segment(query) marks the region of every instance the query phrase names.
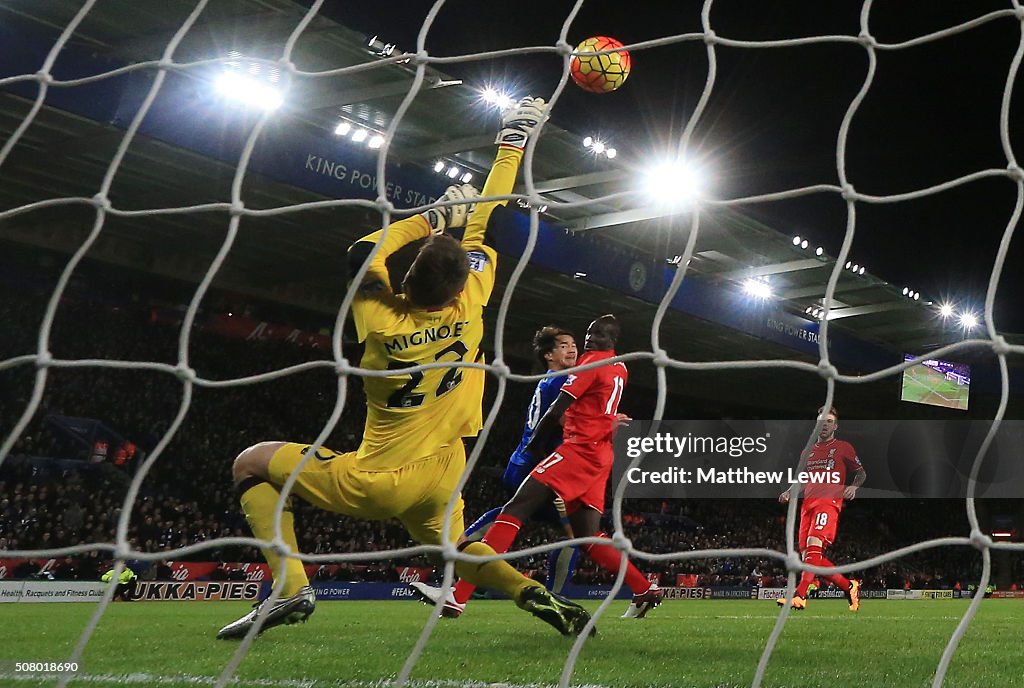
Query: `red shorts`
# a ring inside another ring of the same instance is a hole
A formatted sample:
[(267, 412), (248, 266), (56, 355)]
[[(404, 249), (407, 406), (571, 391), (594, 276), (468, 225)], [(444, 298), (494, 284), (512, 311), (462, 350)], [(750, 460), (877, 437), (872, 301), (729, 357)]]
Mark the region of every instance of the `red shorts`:
[(588, 444), (577, 444), (563, 443), (532, 470), (530, 476), (551, 489), (564, 501), (567, 513), (573, 513), (583, 507), (590, 507), (600, 512), (604, 511), (606, 486), (610, 475), (614, 456), (611, 443)]
[(835, 538), (842, 504), (842, 500), (824, 499), (803, 500), (800, 517), (799, 534), (797, 544), (799, 552), (805, 550), (808, 537), (817, 537), (823, 541), (824, 547), (832, 544)]

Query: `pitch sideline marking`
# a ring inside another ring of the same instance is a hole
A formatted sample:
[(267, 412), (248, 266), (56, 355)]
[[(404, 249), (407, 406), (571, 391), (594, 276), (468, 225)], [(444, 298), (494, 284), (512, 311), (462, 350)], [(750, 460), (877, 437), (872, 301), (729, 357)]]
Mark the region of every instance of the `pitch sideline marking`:
[[(813, 619), (815, 623), (822, 621), (844, 621), (853, 618), (861, 618), (872, 620), (898, 621), (908, 618), (903, 616), (882, 616), (867, 614), (860, 615), (859, 613), (852, 613), (834, 616), (820, 616), (812, 615), (804, 618)], [(778, 614), (752, 615), (714, 615), (714, 619), (745, 620), (774, 619)], [(936, 617), (928, 617), (928, 621), (935, 620), (958, 620), (962, 617), (953, 615), (945, 615)]]
[[(201, 686), (215, 684), (217, 676), (184, 675), (171, 676), (142, 673), (128, 674), (87, 674), (75, 675), (71, 682), (106, 683), (121, 685), (169, 685), (184, 684)], [(393, 680), (381, 679), (376, 681), (309, 679), (242, 679), (235, 677), (229, 680), (229, 686), (267, 688), (387, 688), (393, 685)], [(404, 684), (412, 688), (555, 688), (557, 684), (517, 683), (449, 680), (412, 680)], [(0, 679), (26, 682), (46, 680), (51, 674), (0, 673)], [(584, 684), (575, 688), (610, 688), (597, 684)]]

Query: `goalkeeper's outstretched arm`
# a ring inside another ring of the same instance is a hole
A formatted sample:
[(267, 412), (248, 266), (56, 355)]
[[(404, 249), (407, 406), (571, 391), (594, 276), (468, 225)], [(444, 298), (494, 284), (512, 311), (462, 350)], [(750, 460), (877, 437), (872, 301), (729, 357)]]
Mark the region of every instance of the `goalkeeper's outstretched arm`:
[[(526, 144), (534, 130), (542, 121), (544, 116), (545, 101), (541, 98), (526, 97), (521, 100), (516, 107), (502, 116), (502, 128), (495, 141), (499, 146), (495, 161), (489, 173), (481, 194), (483, 198), (511, 194)], [(467, 252), (477, 250), (483, 245), (487, 226), (491, 214), (496, 207), (507, 204), (507, 200), (478, 202), (469, 219), (462, 241), (463, 247)]]
[[(392, 292), (387, 267), (387, 259), (405, 245), (444, 231), (448, 227), (458, 227), (465, 221), (465, 214), (476, 194), (475, 189), (467, 185), (450, 187), (441, 200), (450, 201), (462, 200), (467, 202), (431, 209), (422, 214), (401, 220), (390, 225), (385, 235), (382, 229), (363, 237), (354, 243), (348, 251), (349, 274), (354, 276), (377, 244), (383, 240), (369, 267), (360, 287), (361, 294)], [(524, 148), (531, 134), (543, 119), (545, 103), (543, 99), (526, 97), (517, 106), (502, 117), (502, 128), (496, 140), (500, 148), (482, 191), (484, 195), (507, 195), (512, 192)], [(497, 206), (506, 204), (507, 200), (477, 203), (469, 218), (461, 245), (467, 252), (477, 250), (482, 246), (490, 215)]]
[[(406, 245), (431, 235), (431, 225), (424, 215), (416, 215), (391, 224), (388, 228), (381, 247), (374, 256), (360, 287), (361, 292), (379, 292), (390, 293), (391, 289), (387, 266), (387, 258)], [(352, 280), (384, 233), (384, 230), (378, 230), (357, 240), (348, 250), (349, 282)]]

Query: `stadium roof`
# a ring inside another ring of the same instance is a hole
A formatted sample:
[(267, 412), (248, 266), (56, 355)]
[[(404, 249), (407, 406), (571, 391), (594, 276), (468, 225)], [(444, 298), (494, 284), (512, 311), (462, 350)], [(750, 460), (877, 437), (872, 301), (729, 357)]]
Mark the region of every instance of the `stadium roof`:
[[(372, 155), (334, 134), (340, 121), (378, 133), (386, 130), (413, 83), (414, 67), (389, 60), (397, 55), (383, 40), (361, 34), (320, 16), (313, 19), (295, 46), (292, 61), (303, 73), (373, 65), (336, 75), (297, 76), (280, 110), (274, 114), (257, 149), (271, 163), (251, 166), (242, 194), (247, 208), (274, 208), (332, 198), (373, 197), (371, 164), (359, 170), (372, 188), (356, 188), (353, 164), (346, 165), (347, 180), (338, 180), (333, 166)], [(818, 329), (809, 309), (820, 307), (834, 259), (794, 244), (787, 229), (768, 227), (734, 207), (716, 207), (704, 215), (686, 280), (697, 288), (691, 299), (714, 293), (728, 295), (731, 309), (761, 308), (760, 331), (715, 318), (716, 308), (671, 309), (662, 329), (662, 344), (674, 358), (694, 361), (755, 358), (817, 360), (812, 346), (790, 346), (786, 337), (766, 338), (759, 334), (777, 312), (796, 338)], [(622, 257), (632, 273), (658, 266), (683, 252), (691, 219), (622, 192), (633, 188), (644, 162), (625, 152), (612, 160), (594, 155), (580, 144), (585, 133), (559, 129), (557, 108), (553, 123), (546, 124), (533, 161), (533, 183), (550, 203), (542, 233), (569, 233), (589, 251)], [(55, 87), (0, 169), (0, 211), (55, 197), (93, 196), (156, 69), (148, 68), (86, 86)], [(243, 218), (241, 233), (214, 285), (327, 313), (335, 311), (341, 300), (341, 260), (350, 242), (380, 221), (369, 207), (314, 208), (295, 213)], [(120, 211), (183, 207), (228, 201), (236, 159), (194, 137), (203, 124), (193, 101), (207, 99), (223, 63), (181, 69), (160, 98), (117, 172), (109, 198)], [(443, 187), (448, 180), (432, 171), (438, 160), (481, 179), (492, 157), (496, 115), (480, 104), (479, 84), (467, 84), (430, 66), (423, 87), (402, 120), (389, 151), (388, 170)], [(905, 297), (902, 286), (843, 269), (831, 304), (830, 331), (893, 353), (918, 353), (963, 338), (963, 329), (938, 317), (935, 303)], [(90, 257), (196, 282), (224, 241), (229, 214), (221, 212), (109, 216)], [(55, 76), (66, 79), (158, 58), (195, 5), (188, 0), (166, 0), (158, 13), (132, 0), (105, 0), (92, 8), (56, 62)], [(272, 69), (252, 59), (275, 60), (307, 8), (289, 0), (221, 0), (205, 10), (173, 56), (177, 63), (232, 57), (238, 70)], [(530, 267), (513, 298), (506, 340), (552, 319), (578, 327), (600, 310), (625, 314), (627, 331), (648, 332), (655, 305), (626, 289), (599, 288), (596, 274), (581, 274), (566, 257), (566, 268)], [(79, 202), (20, 213), (1, 222), (0, 238), (71, 253), (92, 228), (94, 208)], [(81, 5), (71, 0), (2, 4), (0, 17), (12, 33), (1, 44), (48, 50)], [(35, 81), (0, 90), (0, 140), (6, 141), (26, 118), (36, 92)], [(746, 305), (742, 283), (755, 276), (767, 279), (774, 295), (768, 304)], [(255, 117), (239, 113), (216, 125), (248, 130)], [(4, 57), (6, 75), (37, 71)], [(646, 337), (633, 336), (634, 348), (650, 348)], [(505, 284), (514, 262), (506, 259), (502, 267)], [(508, 342), (512, 350), (525, 354), (525, 346)], [(615, 193), (619, 200), (593, 201)]]

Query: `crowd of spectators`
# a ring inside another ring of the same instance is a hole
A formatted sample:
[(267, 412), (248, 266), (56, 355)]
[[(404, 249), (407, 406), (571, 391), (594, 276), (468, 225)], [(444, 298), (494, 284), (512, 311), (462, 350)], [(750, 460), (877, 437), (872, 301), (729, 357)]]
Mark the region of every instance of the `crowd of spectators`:
[[(133, 548), (145, 552), (168, 551), (229, 536), (249, 536), (230, 478), (231, 459), (247, 445), (266, 439), (314, 440), (336, 404), (338, 384), (332, 369), (327, 366), (258, 383), (212, 387), (204, 383), (189, 385), (170, 372), (103, 367), (50, 368), (40, 406), (0, 470), (0, 559), (4, 550), (48, 549), (84, 543), (112, 542), (132, 475), (146, 471), (138, 496), (132, 504), (127, 536)], [(724, 548), (784, 549), (784, 508), (766, 500), (627, 500), (624, 505), (626, 534), (639, 551), (657, 554)], [(155, 317), (153, 309), (67, 300), (59, 308), (49, 346), (55, 359), (101, 359), (178, 364), (178, 327)], [(831, 557), (838, 563), (864, 559), (928, 538), (969, 533), (962, 503), (863, 500), (848, 505)], [(328, 360), (328, 352), (284, 342), (231, 339), (195, 328), (188, 338), (188, 365), (204, 381), (234, 380), (312, 360)], [(298, 539), (303, 552), (319, 554), (388, 551), (412, 544), (398, 522), (366, 522), (320, 511), (295, 500)], [(532, 388), (526, 384), (512, 384), (465, 494), (469, 519), (507, 499), (499, 478), (507, 457), (518, 441)], [(870, 585), (936, 587), (977, 578), (981, 562), (976, 550), (946, 547), (913, 554), (864, 572)], [(760, 557), (638, 562), (642, 569), (658, 572), (671, 583), (677, 575), (695, 575), (700, 585), (776, 585), (785, 581), (785, 569), (779, 558)], [(81, 460), (81, 449), (45, 420), (50, 414), (95, 419), (137, 444), (144, 459), (126, 467)], [(34, 352), (45, 297), (23, 294), (0, 300), (7, 335), (0, 342), (0, 360)], [(8, 433), (28, 404), (36, 377), (35, 366), (21, 365), (0, 370), (0, 426)], [(347, 384), (345, 410), (325, 445), (344, 451), (357, 447), (365, 416), (358, 377)], [(58, 561), (54, 575), (94, 579), (110, 557), (106, 552), (89, 551)], [(167, 555), (176, 560), (251, 562), (262, 560), (254, 547), (215, 545), (196, 553)], [(524, 548), (557, 539), (558, 534), (546, 525), (528, 527), (519, 543)], [(359, 568), (360, 575), (384, 580), (394, 576), (394, 567), (386, 562)], [(575, 580), (582, 583), (608, 582), (605, 576), (583, 564)], [(430, 566), (428, 558), (416, 557), (391, 562), (403, 566)], [(540, 569), (547, 557), (537, 556), (518, 562), (522, 568)], [(165, 435), (187, 403), (185, 418), (164, 447)], [(28, 563), (14, 573), (31, 574)]]

